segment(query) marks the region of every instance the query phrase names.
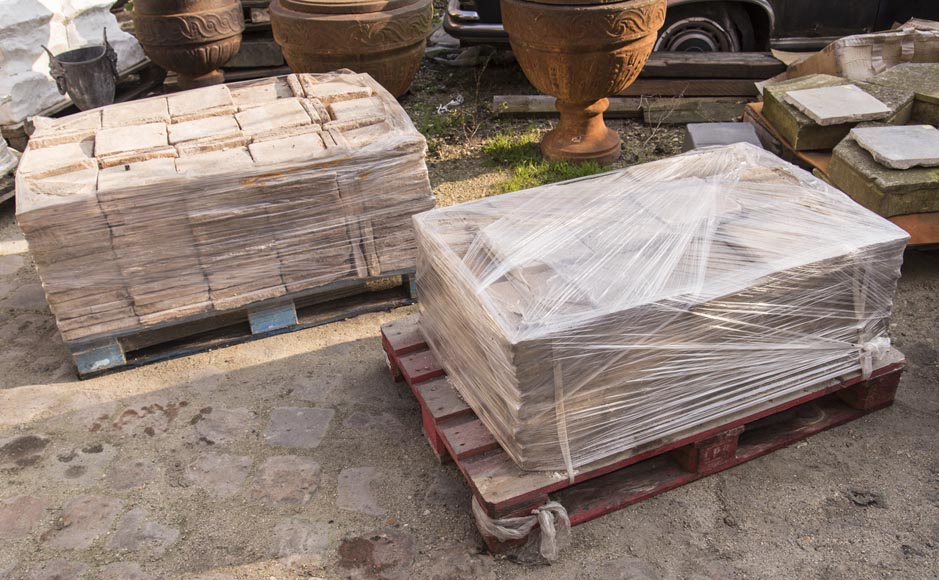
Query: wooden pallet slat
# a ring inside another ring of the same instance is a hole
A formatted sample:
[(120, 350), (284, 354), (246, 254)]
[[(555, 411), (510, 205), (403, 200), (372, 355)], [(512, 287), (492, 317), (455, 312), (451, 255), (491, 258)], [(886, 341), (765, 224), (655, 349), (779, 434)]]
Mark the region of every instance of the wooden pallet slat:
[[(313, 289), (227, 311), (202, 313), (146, 327), (66, 343), (72, 355), (81, 379), (198, 353), (284, 333), (297, 331), (354, 317), (365, 313), (383, 311), (415, 303), (405, 274), (397, 272), (372, 278), (355, 280), (342, 280)], [(379, 284), (377, 289), (369, 284)]]
[[(902, 354), (892, 349), (867, 381), (861, 379), (859, 372), (804, 389), (788, 400), (767, 403), (746, 413), (704, 426), (691, 435), (661, 439), (622, 455), (608, 458), (577, 469), (573, 484), (565, 473), (521, 470), (456, 392), (440, 368), (419, 332), (419, 314), (384, 326), (382, 343), (393, 371), (397, 366), (421, 405), (424, 432), (439, 460), (453, 459), (481, 507), (493, 518), (525, 515), (551, 498), (565, 506), (574, 526), (769, 453), (810, 436), (861, 417), (892, 403), (905, 362)], [(504, 543), (483, 535), (491, 551), (499, 553), (510, 549), (519, 542)], [(385, 335), (386, 328), (396, 333), (393, 341)]]

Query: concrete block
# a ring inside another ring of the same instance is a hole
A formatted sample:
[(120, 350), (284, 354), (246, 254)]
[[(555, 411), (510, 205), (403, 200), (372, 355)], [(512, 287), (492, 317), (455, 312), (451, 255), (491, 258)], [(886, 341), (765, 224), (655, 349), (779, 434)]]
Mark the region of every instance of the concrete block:
[(274, 102), (245, 110), (238, 113), (235, 117), (242, 130), (250, 136), (260, 136), (273, 133), (286, 128), (311, 124), (311, 119), (296, 97), (286, 99), (280, 99)]
[(200, 153), (181, 157), (175, 160), (177, 173), (190, 175), (195, 177), (213, 174), (228, 173), (242, 173), (254, 169), (254, 161), (246, 148), (238, 148)]
[(278, 90), (278, 84), (281, 79), (273, 78), (267, 78), (258, 80), (244, 86), (234, 87), (230, 87), (233, 102), (240, 112), (244, 110), (276, 101), (279, 97)]
[(86, 169), (97, 169), (98, 165), (94, 157), (95, 142), (91, 138), (83, 141), (41, 148), (34, 151), (30, 149), (29, 154), (22, 157), (18, 167), (18, 174), (25, 175), (38, 179), (60, 175)]
[(166, 98), (153, 98), (112, 105), (102, 110), (102, 128), (115, 128), (159, 122), (166, 123), (171, 122)]
[(303, 91), (308, 98), (316, 98), (328, 105), (333, 103), (350, 100), (366, 98), (372, 95), (371, 89), (340, 81), (316, 82), (315, 79), (307, 75), (298, 75)]
[(181, 122), (214, 114), (218, 111), (229, 109), (233, 112), (234, 105), (230, 91), (226, 85), (217, 85), (181, 92), (167, 97), (169, 112), (173, 122)]
[(317, 134), (309, 133), (285, 138), (251, 143), (249, 147), (250, 153), (257, 165), (273, 165), (292, 162), (298, 162), (318, 157), (326, 153), (326, 148), (321, 137)]
[(168, 125), (168, 139), (170, 144), (176, 144), (182, 142), (215, 137), (219, 138), (230, 137), (241, 133), (240, 127), (234, 118), (230, 116), (216, 116)]
[(95, 141), (95, 157), (101, 157), (116, 154), (164, 147), (169, 144), (166, 123), (149, 123), (142, 125), (108, 128), (103, 129), (97, 133)]
[(682, 151), (688, 151), (702, 147), (728, 145), (741, 142), (750, 143), (762, 148), (761, 143), (752, 124), (746, 123), (726, 122), (724, 123), (693, 123), (687, 125), (685, 139)]
[(361, 119), (373, 117), (379, 117), (384, 118), (385, 114), (384, 104), (381, 98), (376, 97), (365, 98), (335, 102), (331, 103), (328, 107), (330, 113), (333, 120), (340, 122), (356, 119)]
[(176, 160), (172, 158), (160, 158), (151, 160), (106, 168), (101, 170), (98, 175), (98, 191), (109, 190), (148, 185), (162, 182), (176, 174)]

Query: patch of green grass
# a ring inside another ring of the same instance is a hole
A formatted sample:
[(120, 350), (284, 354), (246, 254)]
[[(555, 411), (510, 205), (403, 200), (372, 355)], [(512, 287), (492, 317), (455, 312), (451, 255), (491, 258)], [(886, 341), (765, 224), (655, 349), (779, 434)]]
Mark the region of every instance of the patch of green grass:
[(535, 128), (530, 128), (523, 133), (500, 133), (488, 139), (483, 145), (482, 150), (489, 161), (498, 165), (514, 166), (528, 162), (535, 162), (540, 160), (539, 142), (540, 132)]
[(503, 193), (508, 193), (514, 191), (591, 175), (602, 172), (606, 169), (595, 161), (590, 161), (581, 163), (561, 162), (550, 162), (543, 160), (533, 162), (529, 161), (519, 164), (513, 168), (513, 175), (508, 179), (500, 184)]
[(522, 133), (501, 133), (490, 138), (482, 147), (483, 153), (491, 163), (505, 167), (511, 171), (512, 176), (499, 184), (502, 194), (556, 182), (595, 174), (604, 171), (603, 167), (595, 162), (578, 163), (564, 162), (550, 162), (543, 159), (539, 147), (540, 131), (536, 128), (530, 128)]

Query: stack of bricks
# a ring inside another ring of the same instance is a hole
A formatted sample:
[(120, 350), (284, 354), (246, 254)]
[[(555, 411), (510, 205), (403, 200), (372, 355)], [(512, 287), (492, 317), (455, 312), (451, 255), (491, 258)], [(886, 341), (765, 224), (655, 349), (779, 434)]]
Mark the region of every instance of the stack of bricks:
[(372, 277), (414, 268), (416, 248), (410, 216), (435, 206), (424, 161), (425, 142), (395, 100), (367, 75), (335, 73), (322, 75), (294, 75), (211, 87), (107, 107), (59, 119), (39, 119), (17, 175), (17, 219), (30, 245), (51, 307), (66, 341), (111, 335), (314, 289), (340, 279)]

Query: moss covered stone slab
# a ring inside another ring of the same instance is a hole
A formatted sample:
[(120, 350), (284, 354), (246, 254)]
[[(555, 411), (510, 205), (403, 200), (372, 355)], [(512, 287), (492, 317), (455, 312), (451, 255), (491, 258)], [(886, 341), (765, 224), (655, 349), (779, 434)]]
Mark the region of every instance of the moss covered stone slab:
[(851, 138), (844, 140), (834, 149), (828, 175), (831, 182), (857, 202), (885, 217), (939, 211), (939, 168), (918, 168), (903, 170), (893, 169), (883, 166)]
[(764, 87), (764, 103), (763, 114), (784, 139), (797, 151), (832, 149), (847, 136), (850, 131), (858, 123), (854, 122), (825, 126), (819, 124), (785, 100), (785, 95), (792, 91), (851, 85), (855, 85), (886, 105), (891, 111), (885, 122), (892, 125), (904, 124), (910, 120), (913, 104), (913, 91), (891, 86), (849, 81), (845, 79), (828, 75), (810, 75)]
[(913, 122), (939, 125), (939, 63), (908, 63), (896, 66), (874, 77), (871, 82), (875, 84), (913, 91), (915, 95), (911, 118)]

